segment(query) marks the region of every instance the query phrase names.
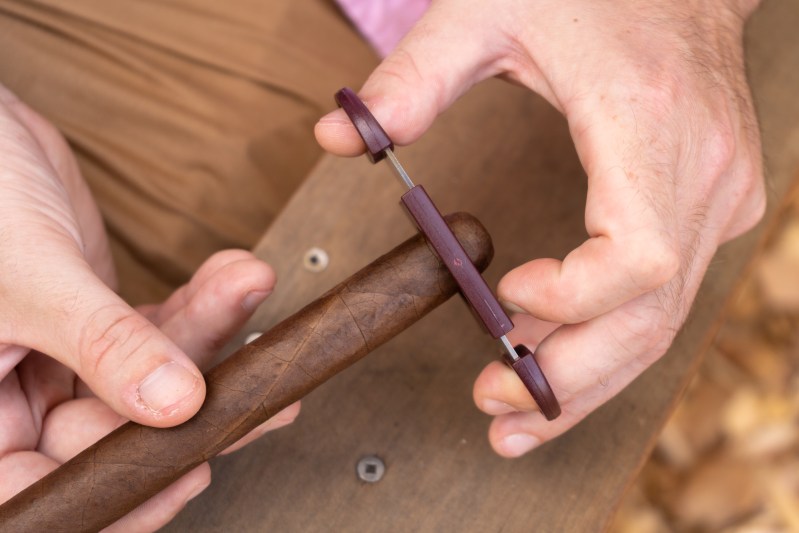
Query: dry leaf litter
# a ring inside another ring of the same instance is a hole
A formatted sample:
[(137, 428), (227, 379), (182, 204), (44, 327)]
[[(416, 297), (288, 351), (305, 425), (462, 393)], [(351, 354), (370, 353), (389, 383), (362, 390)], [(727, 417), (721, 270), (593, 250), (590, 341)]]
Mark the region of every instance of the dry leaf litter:
[(716, 340), (684, 397), (659, 437), (655, 450), (623, 502), (611, 528), (612, 533), (685, 532), (774, 533), (799, 532), (799, 201), (792, 201), (782, 221), (740, 288)]

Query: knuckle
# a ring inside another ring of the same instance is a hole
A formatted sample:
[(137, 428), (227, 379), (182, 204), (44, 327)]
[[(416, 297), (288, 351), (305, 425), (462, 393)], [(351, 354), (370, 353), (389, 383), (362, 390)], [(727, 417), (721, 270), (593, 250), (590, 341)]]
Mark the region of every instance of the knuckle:
[(92, 313), (81, 331), (80, 339), (78, 345), (78, 362), (82, 370), (96, 375), (102, 372), (103, 367), (116, 366), (124, 362), (127, 357), (136, 352), (151, 338), (152, 325), (144, 317), (133, 312), (121, 305), (110, 305), (102, 308)]
[(754, 192), (750, 194), (750, 198), (746, 206), (738, 216), (738, 221), (742, 232), (750, 230), (761, 221), (765, 214), (767, 206), (767, 201), (764, 184), (761, 184), (756, 187)]
[(765, 182), (763, 175), (762, 165), (758, 162), (751, 162), (747, 169), (745, 166), (742, 171), (743, 176), (736, 180), (738, 183), (738, 189), (733, 192), (738, 203), (741, 207), (739, 211), (738, 221), (745, 231), (756, 225), (763, 217), (766, 211), (767, 201)]
[(650, 291), (663, 285), (675, 277), (680, 270), (681, 258), (677, 245), (659, 234), (654, 235), (650, 232), (646, 232), (641, 236), (627, 250), (627, 264), (631, 274), (632, 281), (643, 291)]
[(749, 211), (743, 216), (743, 223), (747, 230), (752, 228), (763, 219), (767, 208), (767, 201), (764, 186), (761, 185), (758, 189), (758, 193), (756, 194)]
[(369, 86), (374, 87), (391, 87), (405, 89), (403, 88), (417, 87), (423, 84), (427, 85), (434, 81), (423, 74), (419, 64), (413, 54), (402, 48), (398, 48), (394, 52), (384, 59), (380, 65), (372, 74), (367, 81), (365, 87)]
[[(200, 341), (201, 353), (215, 354), (225, 347), (231, 337), (230, 327), (230, 323), (217, 321), (213, 323), (209, 322), (208, 310), (207, 306), (194, 303), (185, 308), (185, 318), (187, 323), (195, 325), (196, 328), (202, 325), (202, 335)], [(231, 310), (234, 313), (241, 313), (243, 309), (240, 305)]]
[(248, 260), (252, 260), (255, 256), (249, 250), (239, 249), (232, 248), (218, 251), (213, 254), (205, 261), (204, 266), (217, 270), (231, 263)]
[(706, 130), (701, 157), (706, 174), (714, 179), (728, 171), (732, 165), (736, 157), (737, 145), (737, 137), (735, 132), (732, 127), (725, 125), (718, 125)]
[(735, 171), (731, 173), (731, 178), (727, 187), (726, 195), (733, 208), (729, 210), (726, 234), (722, 240), (733, 238), (753, 228), (764, 216), (767, 206), (767, 196), (762, 161), (760, 157), (742, 157), (736, 164)]
[(424, 58), (400, 47), (385, 59), (369, 78), (364, 86), (365, 93), (371, 94), (379, 90), (386, 94), (397, 94), (401, 93), (417, 95), (412, 98), (393, 99), (390, 117), (381, 117), (388, 128), (393, 121), (404, 125), (388, 132), (396, 143), (402, 145), (412, 142), (427, 129), (438, 112), (449, 103), (451, 88), (449, 81)]
[(675, 107), (685, 92), (683, 80), (677, 75), (675, 70), (657, 62), (647, 66), (639, 65), (631, 71), (635, 73), (634, 77), (630, 82), (626, 89), (622, 89), (625, 99), (640, 106), (641, 109), (649, 112), (653, 118), (668, 116), (672, 114)]
[(254, 258), (246, 262), (242, 262), (238, 270), (243, 289), (250, 291), (255, 290), (266, 290), (272, 287), (275, 283), (276, 279), (276, 275), (273, 268), (268, 264), (258, 259)]
[(681, 86), (680, 81), (675, 76), (663, 71), (658, 71), (651, 74), (647, 84), (646, 83), (643, 90), (645, 99), (646, 98), (650, 105), (654, 106), (655, 110), (668, 110), (673, 109), (674, 103), (680, 98), (681, 90)]
[(559, 311), (560, 315), (559, 320), (566, 324), (574, 324), (582, 322), (591, 317), (584, 311), (592, 305), (592, 303), (584, 290), (577, 284), (565, 284), (560, 287), (558, 294), (553, 294), (551, 298), (561, 300)]
[[(203, 324), (208, 322), (209, 310), (210, 312), (209, 301), (201, 298), (196, 298), (191, 300), (190, 300), (183, 310), (185, 321), (191, 324)], [(214, 298), (213, 305), (218, 306), (219, 304), (216, 298)]]
[(395, 52), (383, 60), (381, 67), (376, 74), (386, 76), (405, 85), (420, 81), (422, 77), (420, 68), (413, 54), (402, 48), (398, 48)]
[(625, 312), (618, 324), (622, 334), (617, 337), (621, 350), (627, 355), (626, 360), (630, 361), (642, 359), (647, 360), (654, 360), (665, 353), (674, 337), (674, 329), (671, 324), (671, 320), (667, 313), (657, 306), (653, 306), (634, 311)]

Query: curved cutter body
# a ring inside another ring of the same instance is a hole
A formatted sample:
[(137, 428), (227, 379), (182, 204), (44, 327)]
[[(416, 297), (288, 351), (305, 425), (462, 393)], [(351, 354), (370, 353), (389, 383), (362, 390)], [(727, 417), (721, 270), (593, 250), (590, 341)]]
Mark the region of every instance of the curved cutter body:
[(367, 156), (374, 163), (385, 159), (409, 190), (401, 198), (401, 202), (429, 243), (452, 274), (462, 294), (478, 319), (492, 337), (501, 340), (507, 352), (506, 361), (515, 371), (548, 421), (557, 418), (561, 412), (560, 406), (532, 351), (523, 345), (513, 346), (505, 335), (515, 327), (479, 272), (468, 258), (459, 242), (447, 225), (432, 200), (422, 186), (414, 184), (393, 153), (394, 146), (389, 136), (353, 90), (343, 87), (335, 96), (336, 101), (349, 117), (365, 144)]

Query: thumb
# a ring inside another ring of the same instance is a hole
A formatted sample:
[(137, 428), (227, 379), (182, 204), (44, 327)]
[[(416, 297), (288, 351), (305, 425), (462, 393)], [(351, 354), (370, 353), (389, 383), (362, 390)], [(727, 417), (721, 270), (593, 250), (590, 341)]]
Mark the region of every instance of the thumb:
[[(451, 2), (434, 2), (425, 15), (369, 77), (359, 94), (375, 117), (395, 143), (402, 145), (414, 142), (428, 129), (437, 115), (447, 108), (460, 96), (476, 83), (500, 72), (498, 47), (488, 43), (493, 33), (479, 14), (484, 8), (478, 4), (474, 9), (464, 9)], [(315, 128), (316, 141), (326, 150), (337, 155), (354, 156), (364, 152), (363, 143), (349, 120), (342, 110), (336, 110), (320, 119)]]
[[(52, 356), (75, 371), (94, 393), (119, 414), (142, 424), (159, 427), (173, 426), (190, 418), (200, 407), (205, 395), (205, 386), (201, 373), (187, 356), (153, 324), (129, 306), (97, 278), (88, 265), (78, 257), (60, 264), (56, 271), (36, 273), (32, 290), (26, 292), (28, 303), (20, 343)], [(49, 283), (34, 283), (41, 275), (48, 276)]]
[[(41, 135), (42, 129), (13, 95), (0, 89), (0, 156), (3, 163), (0, 175), (0, 322), (0, 345), (24, 346), (48, 354), (75, 371), (95, 393), (120, 415), (147, 425), (170, 426), (185, 421), (198, 410), (205, 394), (205, 386), (200, 373), (191, 361), (151, 323), (128, 306), (100, 280), (85, 259), (97, 245), (102, 226), (98, 216), (82, 225), (76, 209), (83, 212), (90, 203), (72, 204), (76, 197), (71, 195), (57, 172), (65, 167), (59, 164), (57, 155), (67, 149), (52, 142), (53, 135)], [(75, 168), (74, 180), (80, 179)]]

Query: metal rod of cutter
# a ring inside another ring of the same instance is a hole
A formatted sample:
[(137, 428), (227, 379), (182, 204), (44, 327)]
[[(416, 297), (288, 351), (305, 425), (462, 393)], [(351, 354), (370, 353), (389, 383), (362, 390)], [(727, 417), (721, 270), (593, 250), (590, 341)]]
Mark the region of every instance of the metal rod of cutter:
[(503, 335), (499, 338), (502, 342), (512, 361), (516, 361), (520, 359), (515, 349), (505, 335)]
[(413, 188), (414, 184), (407, 173), (402, 166), (391, 149), (386, 149), (385, 152), (387, 159), (395, 173), (404, 184), (409, 190)]

